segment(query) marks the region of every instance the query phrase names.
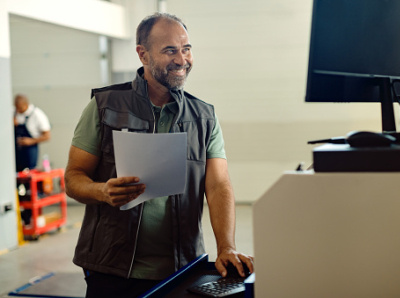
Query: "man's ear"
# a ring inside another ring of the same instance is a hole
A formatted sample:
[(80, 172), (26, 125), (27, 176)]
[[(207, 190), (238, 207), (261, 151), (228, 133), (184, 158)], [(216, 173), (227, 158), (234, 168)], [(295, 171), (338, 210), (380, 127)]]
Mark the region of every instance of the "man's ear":
[(136, 51), (138, 54), (139, 58), (143, 65), (147, 65), (148, 63), (148, 52), (144, 46), (142, 45), (137, 45), (136, 47)]

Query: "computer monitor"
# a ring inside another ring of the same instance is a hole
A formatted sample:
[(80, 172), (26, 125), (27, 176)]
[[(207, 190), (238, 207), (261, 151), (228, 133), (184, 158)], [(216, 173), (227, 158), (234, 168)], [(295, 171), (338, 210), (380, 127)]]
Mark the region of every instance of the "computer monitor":
[(400, 77), (400, 0), (314, 0), (313, 6), (306, 97), (306, 102), (381, 102), (382, 110), (382, 130), (387, 133), (396, 131), (393, 107), (393, 101), (397, 97), (396, 86)]

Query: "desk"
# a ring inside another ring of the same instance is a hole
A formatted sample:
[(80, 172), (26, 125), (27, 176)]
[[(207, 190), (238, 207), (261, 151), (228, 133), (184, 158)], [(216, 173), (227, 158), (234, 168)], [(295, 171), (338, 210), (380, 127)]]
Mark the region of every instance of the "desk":
[[(140, 296), (142, 298), (154, 298), (158, 297), (169, 298), (175, 298), (188, 297), (199, 298), (201, 296), (190, 293), (185, 290), (193, 284), (198, 284), (217, 280), (221, 277), (215, 268), (214, 263), (212, 262), (208, 262), (208, 254), (203, 254), (193, 261), (147, 292)], [(246, 292), (238, 295), (231, 296), (229, 297), (236, 298), (242, 297), (247, 298), (253, 298), (253, 291), (254, 275), (252, 274), (245, 280)]]
[(307, 170), (306, 172), (287, 172), (254, 204), (253, 211), (254, 247), (257, 279), (255, 283), (255, 297), (334, 298), (360, 297), (367, 298), (386, 297), (400, 297), (400, 173), (316, 173)]

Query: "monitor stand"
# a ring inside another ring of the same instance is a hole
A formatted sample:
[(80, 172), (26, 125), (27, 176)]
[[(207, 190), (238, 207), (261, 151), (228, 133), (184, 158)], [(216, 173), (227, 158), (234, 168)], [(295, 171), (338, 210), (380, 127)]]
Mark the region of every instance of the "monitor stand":
[(381, 104), (382, 126), (382, 133), (392, 133), (396, 132), (396, 127), (393, 107), (393, 103), (392, 86), (391, 79), (387, 77), (383, 78), (377, 78), (379, 87), (380, 96)]

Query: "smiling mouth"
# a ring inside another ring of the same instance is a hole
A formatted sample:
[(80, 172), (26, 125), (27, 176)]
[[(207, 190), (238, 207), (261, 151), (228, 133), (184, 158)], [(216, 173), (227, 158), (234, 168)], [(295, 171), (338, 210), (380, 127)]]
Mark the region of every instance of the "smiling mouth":
[(178, 69), (170, 70), (168, 71), (174, 75), (179, 76), (184, 76), (186, 73), (186, 68), (181, 68), (183, 69)]
[(174, 63), (171, 63), (167, 68), (168, 73), (171, 73), (172, 75), (179, 76), (187, 76), (187, 75), (191, 68), (191, 64), (187, 63), (183, 65), (178, 65)]

